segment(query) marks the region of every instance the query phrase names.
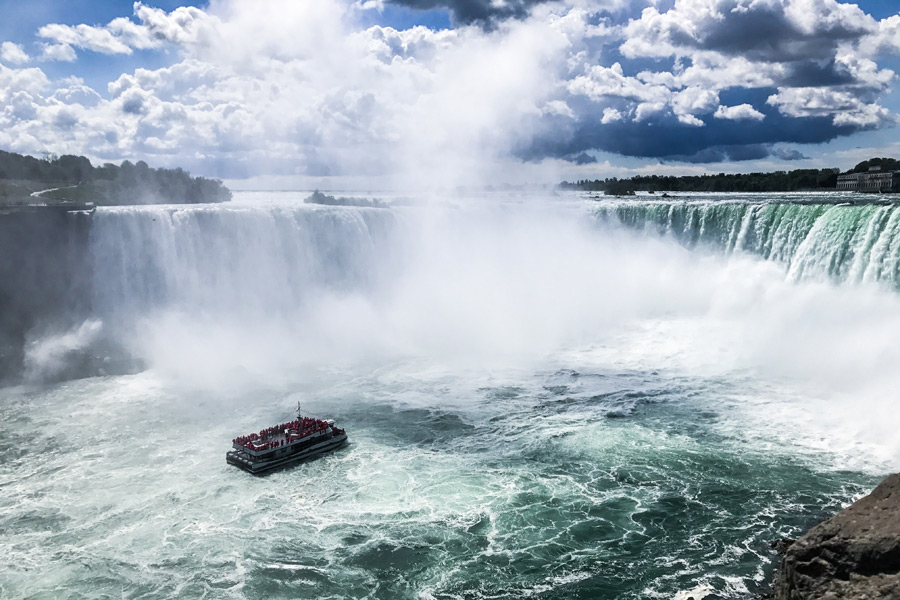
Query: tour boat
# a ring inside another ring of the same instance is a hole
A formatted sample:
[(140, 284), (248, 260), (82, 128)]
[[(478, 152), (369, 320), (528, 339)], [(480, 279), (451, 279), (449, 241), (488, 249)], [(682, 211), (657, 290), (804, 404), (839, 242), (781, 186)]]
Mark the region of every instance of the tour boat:
[(346, 431), (336, 427), (333, 420), (322, 420), (299, 416), (296, 420), (266, 428), (256, 433), (237, 437), (232, 440), (233, 449), (225, 454), (228, 463), (255, 474), (286, 466), (336, 449), (347, 443)]

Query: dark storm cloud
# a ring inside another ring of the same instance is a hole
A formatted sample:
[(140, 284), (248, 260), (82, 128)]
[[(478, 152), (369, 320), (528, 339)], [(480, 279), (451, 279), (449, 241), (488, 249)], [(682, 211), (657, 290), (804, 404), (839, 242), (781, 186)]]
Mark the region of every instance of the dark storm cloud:
[(683, 35), (672, 38), (680, 45), (706, 50), (712, 50), (732, 55), (738, 55), (754, 61), (781, 62), (809, 59), (823, 60), (833, 57), (836, 44), (841, 41), (855, 40), (870, 32), (860, 23), (837, 23), (808, 32), (800, 30), (795, 23), (788, 19), (783, 7), (758, 4), (755, 8), (744, 12), (732, 12), (727, 18), (713, 22), (712, 27), (708, 28), (698, 41)]
[(390, 3), (414, 9), (424, 10), (445, 8), (451, 11), (455, 21), (464, 24), (479, 24), (488, 27), (497, 21), (512, 18), (524, 18), (533, 6), (544, 3), (550, 0), (508, 0), (501, 5), (496, 5), (490, 0), (388, 0)]
[(806, 87), (833, 86), (853, 84), (857, 82), (853, 75), (839, 65), (833, 60), (827, 61), (804, 60), (786, 65), (787, 75), (779, 82), (783, 85), (791, 87)]
[(770, 149), (766, 145), (760, 144), (749, 144), (747, 145), (717, 146), (704, 149), (692, 155), (664, 157), (669, 161), (673, 161), (700, 164), (763, 159), (771, 155)]
[(729, 56), (738, 56), (755, 62), (782, 63), (807, 60), (828, 61), (834, 57), (835, 48), (841, 43), (857, 41), (878, 29), (875, 21), (853, 6), (841, 4), (823, 6), (821, 14), (814, 11), (801, 21), (782, 2), (742, 4), (734, 0), (683, 0), (679, 6), (661, 14), (651, 10), (646, 16), (629, 24), (628, 33), (630, 41), (625, 44), (634, 55), (656, 55), (656, 49), (666, 47), (716, 52)]
[(801, 160), (809, 159), (810, 158), (799, 151), (795, 149), (780, 148), (776, 148), (771, 151), (771, 155), (778, 158), (786, 161)]
[[(576, 151), (585, 147), (592, 147), (628, 156), (660, 158), (697, 156), (711, 148), (728, 148), (727, 158), (733, 160), (747, 160), (764, 157), (758, 147), (762, 144), (783, 143), (821, 143), (853, 132), (851, 127), (836, 127), (829, 118), (792, 118), (770, 114), (766, 120), (759, 122), (709, 122), (703, 127), (685, 126), (673, 119), (666, 119), (650, 123), (617, 123), (579, 130), (571, 141), (574, 147), (570, 151)], [(710, 159), (716, 158), (717, 154), (709, 154)], [(747, 148), (746, 152), (739, 151), (741, 147)]]
[(568, 161), (579, 165), (592, 164), (597, 162), (596, 158), (590, 155), (585, 152), (582, 152), (574, 156), (566, 158)]
[(622, 120), (604, 124), (600, 114), (592, 113), (589, 103), (574, 106), (579, 117), (578, 123), (563, 117), (545, 117), (540, 128), (545, 134), (534, 139), (530, 145), (518, 149), (518, 157), (534, 162), (550, 156), (576, 162), (573, 157), (594, 150), (634, 157), (697, 163), (752, 160), (773, 156), (785, 160), (806, 158), (798, 152), (772, 146), (781, 143), (812, 144), (824, 142), (859, 131), (856, 127), (835, 125), (832, 119), (825, 117), (796, 118), (784, 115), (762, 101), (772, 90), (754, 90), (752, 94), (740, 96), (744, 101), (751, 100), (756, 108), (765, 114), (765, 119), (736, 121), (704, 117), (702, 127), (685, 125), (670, 113), (640, 122)]

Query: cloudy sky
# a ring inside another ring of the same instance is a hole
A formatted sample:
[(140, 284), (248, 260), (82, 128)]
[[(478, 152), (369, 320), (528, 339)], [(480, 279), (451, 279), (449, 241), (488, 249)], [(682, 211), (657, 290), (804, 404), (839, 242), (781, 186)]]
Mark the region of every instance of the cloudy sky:
[(900, 113), (900, 4), (895, 0), (859, 0), (858, 4), (829, 0), (211, 0), (207, 2), (92, 0), (0, 0), (0, 149), (32, 154), (86, 154), (96, 163), (143, 159), (154, 166), (183, 166), (198, 174), (290, 186), (445, 185), (469, 181), (529, 182), (642, 173), (728, 172), (838, 166), (844, 169), (872, 155), (900, 155), (896, 127)]

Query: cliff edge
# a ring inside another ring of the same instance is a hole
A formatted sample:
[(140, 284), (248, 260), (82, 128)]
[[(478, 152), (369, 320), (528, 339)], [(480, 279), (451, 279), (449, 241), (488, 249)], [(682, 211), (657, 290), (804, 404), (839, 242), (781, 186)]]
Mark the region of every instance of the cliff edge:
[(774, 600), (900, 599), (900, 473), (888, 477), (869, 494), (828, 520), (814, 527), (788, 548), (776, 577), (774, 588)]

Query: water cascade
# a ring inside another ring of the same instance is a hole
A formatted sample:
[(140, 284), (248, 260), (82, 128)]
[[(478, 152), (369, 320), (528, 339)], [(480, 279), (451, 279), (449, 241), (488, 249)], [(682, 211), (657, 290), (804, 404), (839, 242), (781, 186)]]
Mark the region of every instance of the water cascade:
[(311, 299), (318, 301), (329, 294), (374, 293), (387, 270), (393, 269), (396, 214), (382, 209), (309, 206), (296, 202), (278, 206), (143, 206), (100, 208), (92, 212), (62, 212), (3, 215), (1, 225), (10, 231), (3, 238), (4, 269), (0, 289), (0, 380), (50, 380), (144, 368), (141, 344), (147, 341), (143, 325), (175, 315), (186, 324), (204, 319), (221, 325), (264, 320), (268, 323), (304, 314)]
[(283, 312), (297, 309), (313, 293), (322, 289), (345, 290), (373, 285), (389, 259), (388, 245), (395, 216), (387, 210), (307, 207), (303, 205), (292, 207), (198, 207), (182, 208), (134, 207), (96, 210), (90, 243), (93, 267), (93, 306), (103, 316), (122, 314), (132, 316), (146, 310), (163, 307), (188, 309), (243, 310), (258, 312)]
[(790, 280), (827, 278), (841, 283), (880, 282), (900, 289), (900, 205), (879, 203), (849, 204), (826, 202), (760, 200), (732, 201), (719, 198), (685, 201), (636, 201), (599, 203), (595, 212), (601, 220), (674, 237), (689, 247), (706, 246), (730, 253), (749, 252), (787, 265)]

